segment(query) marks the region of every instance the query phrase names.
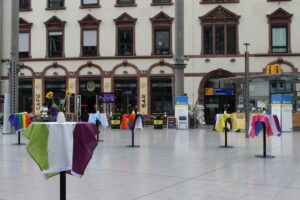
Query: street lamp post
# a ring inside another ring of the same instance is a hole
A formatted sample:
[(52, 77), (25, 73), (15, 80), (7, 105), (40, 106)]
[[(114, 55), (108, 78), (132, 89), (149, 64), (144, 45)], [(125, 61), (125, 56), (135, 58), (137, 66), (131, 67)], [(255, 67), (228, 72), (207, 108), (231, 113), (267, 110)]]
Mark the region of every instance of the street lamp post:
[(249, 57), (248, 46), (251, 44), (247, 43), (244, 43), (245, 47), (246, 47), (245, 56), (245, 73), (244, 90), (244, 102), (245, 120), (245, 137), (248, 138), (249, 126)]

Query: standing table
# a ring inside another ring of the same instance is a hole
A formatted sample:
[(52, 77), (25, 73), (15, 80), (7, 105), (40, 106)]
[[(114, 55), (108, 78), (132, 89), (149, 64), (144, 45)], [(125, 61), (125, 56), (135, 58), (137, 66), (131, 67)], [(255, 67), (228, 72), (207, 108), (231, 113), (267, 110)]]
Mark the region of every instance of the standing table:
[(88, 164), (98, 143), (96, 137), (98, 130), (95, 124), (84, 122), (66, 122), (62, 123), (54, 122), (34, 122), (22, 133), (29, 141), (26, 148), (30, 155), (39, 167), (43, 174), (48, 178), (60, 174), (60, 200), (66, 200), (66, 172), (70, 174), (83, 175)]

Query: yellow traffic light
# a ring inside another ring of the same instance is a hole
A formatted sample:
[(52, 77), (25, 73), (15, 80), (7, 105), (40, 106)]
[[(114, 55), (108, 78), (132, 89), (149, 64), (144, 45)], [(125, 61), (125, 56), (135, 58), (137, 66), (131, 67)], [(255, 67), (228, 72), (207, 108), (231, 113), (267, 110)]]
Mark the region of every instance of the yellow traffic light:
[(266, 68), (266, 74), (281, 74), (282, 72), (282, 70), (281, 65), (277, 64), (272, 64), (274, 65), (267, 65)]

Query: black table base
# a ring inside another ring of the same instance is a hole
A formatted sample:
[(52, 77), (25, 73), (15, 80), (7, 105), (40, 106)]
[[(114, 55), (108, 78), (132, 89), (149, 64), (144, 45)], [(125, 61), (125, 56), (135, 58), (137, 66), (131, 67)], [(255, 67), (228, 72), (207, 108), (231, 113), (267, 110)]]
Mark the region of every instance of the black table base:
[(66, 200), (66, 172), (60, 172), (60, 200)]
[(233, 146), (229, 146), (227, 145), (228, 143), (228, 135), (227, 130), (228, 132), (227, 123), (230, 123), (228, 122), (232, 119), (229, 118), (225, 120), (225, 126), (224, 130), (225, 128), (224, 134), (225, 132), (225, 145), (222, 145), (218, 147), (221, 148), (235, 148)]
[(257, 155), (254, 157), (261, 158), (275, 158), (275, 156), (269, 155), (266, 154), (266, 142), (267, 144), (266, 137), (267, 139), (266, 132), (266, 127), (264, 123), (263, 124), (263, 155)]

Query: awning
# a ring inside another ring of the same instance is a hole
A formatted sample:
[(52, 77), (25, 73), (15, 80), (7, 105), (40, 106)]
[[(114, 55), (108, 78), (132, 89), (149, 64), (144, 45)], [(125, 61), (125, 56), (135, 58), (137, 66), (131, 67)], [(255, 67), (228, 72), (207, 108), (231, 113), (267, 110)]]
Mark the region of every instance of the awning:
[[(258, 82), (274, 80), (281, 80), (293, 82), (300, 82), (300, 76), (299, 74), (288, 72), (290, 73), (274, 74), (266, 74), (250, 75), (248, 76), (249, 82), (254, 82), (252, 81)], [(244, 83), (245, 79), (245, 76), (237, 76), (235, 77), (231, 77), (214, 79), (210, 79), (210, 81), (214, 82), (218, 82), (235, 83)]]

